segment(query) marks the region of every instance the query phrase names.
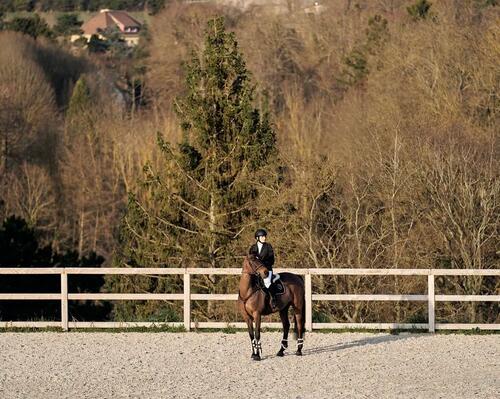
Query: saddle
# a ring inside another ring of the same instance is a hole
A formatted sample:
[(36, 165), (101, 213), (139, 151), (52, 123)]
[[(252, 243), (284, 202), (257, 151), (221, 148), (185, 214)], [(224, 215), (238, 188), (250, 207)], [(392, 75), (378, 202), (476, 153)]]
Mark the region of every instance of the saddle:
[(285, 292), (285, 288), (284, 285), (281, 280), (279, 274), (275, 274), (274, 276), (273, 274), (273, 279), (272, 283), (269, 288), (269, 290), (274, 296), (281, 295)]

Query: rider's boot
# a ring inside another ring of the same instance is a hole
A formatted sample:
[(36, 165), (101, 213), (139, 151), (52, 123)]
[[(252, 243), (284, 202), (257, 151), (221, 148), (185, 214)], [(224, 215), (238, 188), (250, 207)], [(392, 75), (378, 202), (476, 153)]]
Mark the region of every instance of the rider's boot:
[(276, 297), (274, 290), (270, 287), (269, 288), (270, 298), (270, 302), (271, 308), (273, 311), (277, 310), (278, 306), (278, 305)]

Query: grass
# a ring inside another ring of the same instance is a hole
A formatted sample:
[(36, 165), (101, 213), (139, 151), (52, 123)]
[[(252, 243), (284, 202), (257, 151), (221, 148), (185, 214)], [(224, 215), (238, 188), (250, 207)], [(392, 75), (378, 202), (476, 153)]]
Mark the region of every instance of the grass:
[[(159, 333), (163, 332), (178, 333), (187, 332), (183, 326), (171, 326), (158, 324), (158, 326), (146, 327), (135, 327), (113, 328), (73, 328), (69, 329), (69, 332), (98, 332), (121, 333), (136, 332)], [(61, 327), (41, 327), (37, 328), (33, 327), (9, 327), (5, 328), (1, 328), (0, 333), (15, 332), (59, 332), (64, 333)]]
[[(147, 327), (102, 328), (71, 328), (68, 332), (98, 332), (121, 333), (133, 332), (156, 333), (161, 333), (165, 332), (174, 333), (186, 333), (184, 326), (173, 326), (158, 324), (157, 326)], [(419, 329), (407, 329), (403, 330), (393, 329), (376, 329), (378, 330), (357, 328), (355, 329), (330, 329), (314, 330), (314, 333), (329, 334), (360, 333), (369, 333), (374, 334), (385, 333), (393, 335), (398, 335), (402, 333), (413, 334), (429, 334), (427, 330)], [(10, 333), (14, 332), (19, 333), (25, 332), (29, 333), (38, 332), (65, 332), (59, 327), (8, 327), (6, 328), (0, 328), (0, 333)], [(500, 334), (499, 330), (483, 330), (475, 328), (468, 330), (438, 330), (435, 334), (444, 335), (456, 334), (467, 335), (493, 335)], [(201, 328), (193, 329), (192, 332), (197, 333), (215, 333), (234, 334), (238, 332), (246, 332), (246, 330), (229, 326), (222, 328)], [(261, 332), (280, 332), (281, 328), (267, 328), (262, 328)]]

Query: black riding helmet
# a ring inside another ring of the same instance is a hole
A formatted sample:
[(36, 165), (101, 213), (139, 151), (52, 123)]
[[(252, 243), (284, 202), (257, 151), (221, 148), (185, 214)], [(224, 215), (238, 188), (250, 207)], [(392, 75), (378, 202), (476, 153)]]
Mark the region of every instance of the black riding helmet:
[(267, 231), (264, 229), (258, 229), (255, 233), (255, 238), (257, 239), (259, 237), (263, 236), (267, 236)]

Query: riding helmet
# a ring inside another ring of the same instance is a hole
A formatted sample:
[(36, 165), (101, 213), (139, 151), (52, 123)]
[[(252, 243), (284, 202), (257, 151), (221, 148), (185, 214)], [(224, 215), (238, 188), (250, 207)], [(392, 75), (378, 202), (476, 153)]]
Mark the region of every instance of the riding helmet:
[(256, 239), (261, 236), (267, 236), (267, 231), (264, 229), (258, 229), (255, 233), (255, 237)]

